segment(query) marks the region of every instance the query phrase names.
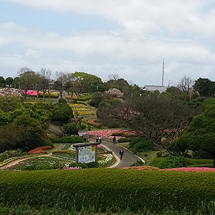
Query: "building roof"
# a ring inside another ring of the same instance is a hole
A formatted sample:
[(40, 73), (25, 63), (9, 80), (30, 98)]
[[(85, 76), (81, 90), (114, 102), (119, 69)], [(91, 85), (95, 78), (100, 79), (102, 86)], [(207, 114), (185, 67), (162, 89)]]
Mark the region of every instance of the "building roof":
[(158, 91), (160, 93), (164, 92), (168, 89), (164, 86), (152, 85), (145, 85), (143, 88), (143, 90), (150, 91)]

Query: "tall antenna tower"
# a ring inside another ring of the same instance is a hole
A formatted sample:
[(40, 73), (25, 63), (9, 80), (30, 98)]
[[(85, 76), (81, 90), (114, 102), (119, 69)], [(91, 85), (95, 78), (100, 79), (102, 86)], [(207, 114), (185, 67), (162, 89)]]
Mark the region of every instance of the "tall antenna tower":
[(164, 86), (164, 58), (163, 60), (163, 64), (162, 77), (162, 86)]

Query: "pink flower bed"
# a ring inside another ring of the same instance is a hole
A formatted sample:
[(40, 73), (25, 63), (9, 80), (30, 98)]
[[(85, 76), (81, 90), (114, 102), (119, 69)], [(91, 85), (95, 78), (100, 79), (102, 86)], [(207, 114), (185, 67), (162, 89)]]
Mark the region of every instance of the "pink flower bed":
[(215, 168), (201, 167), (192, 167), (184, 168), (186, 167), (178, 168), (164, 169), (160, 169), (155, 167), (147, 166), (137, 166), (133, 167), (126, 167), (122, 169), (130, 169), (145, 170), (149, 170), (153, 171), (151, 170), (162, 171), (171, 171), (186, 172), (215, 172)]
[[(113, 138), (112, 134), (115, 133), (121, 133), (125, 131), (125, 130), (116, 129), (114, 130), (105, 130), (91, 131), (87, 131), (86, 134), (91, 135), (98, 136), (96, 135), (101, 136), (109, 139), (113, 139)], [(117, 140), (124, 137), (119, 136), (116, 136), (116, 138)]]
[(28, 90), (26, 94), (28, 95), (37, 96), (37, 91)]

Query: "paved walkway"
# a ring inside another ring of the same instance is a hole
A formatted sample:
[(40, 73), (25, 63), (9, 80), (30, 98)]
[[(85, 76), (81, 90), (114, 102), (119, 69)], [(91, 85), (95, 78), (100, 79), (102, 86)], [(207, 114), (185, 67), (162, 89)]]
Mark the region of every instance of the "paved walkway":
[(141, 160), (137, 156), (132, 153), (125, 148), (123, 148), (124, 152), (122, 160), (120, 160), (120, 157), (119, 152), (122, 147), (116, 144), (117, 145), (113, 145), (113, 143), (107, 141), (103, 141), (101, 145), (105, 147), (107, 150), (112, 151), (113, 155), (116, 157), (117, 161), (111, 168), (115, 167), (118, 168), (130, 167), (130, 165), (134, 163), (138, 160)]

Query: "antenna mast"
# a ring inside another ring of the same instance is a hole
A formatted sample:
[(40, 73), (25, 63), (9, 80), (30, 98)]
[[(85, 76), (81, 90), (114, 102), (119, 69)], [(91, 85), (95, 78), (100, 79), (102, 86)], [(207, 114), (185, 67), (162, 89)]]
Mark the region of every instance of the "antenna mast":
[(164, 83), (164, 58), (163, 60), (163, 65), (162, 78), (162, 86), (165, 86), (163, 85)]

